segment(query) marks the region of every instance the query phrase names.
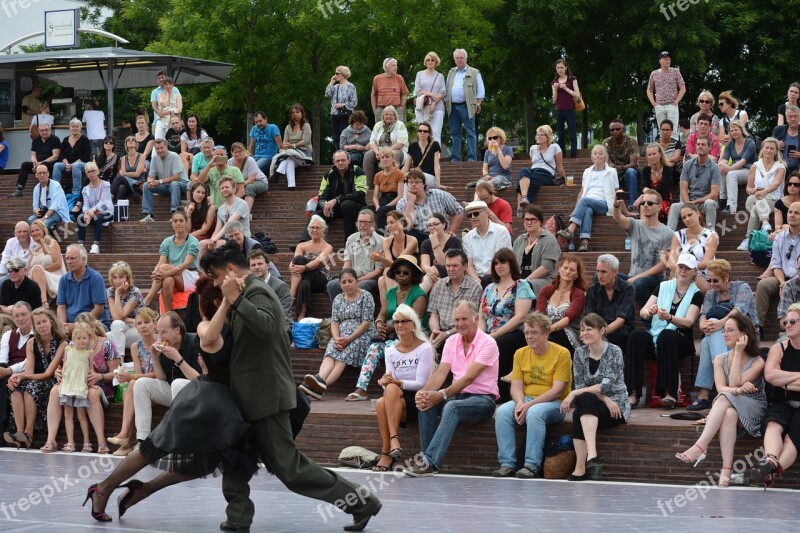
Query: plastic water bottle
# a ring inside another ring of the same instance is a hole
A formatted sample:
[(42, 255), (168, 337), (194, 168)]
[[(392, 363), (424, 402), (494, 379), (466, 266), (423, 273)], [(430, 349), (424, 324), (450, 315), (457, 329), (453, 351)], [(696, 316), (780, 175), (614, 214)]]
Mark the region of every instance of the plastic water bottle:
[(575, 246), (573, 242), (570, 242), (568, 246), (568, 250), (571, 252), (574, 252), (575, 250)]
[(628, 237), (627, 236), (624, 242), (624, 248), (626, 251), (630, 251), (631, 249), (631, 239)]

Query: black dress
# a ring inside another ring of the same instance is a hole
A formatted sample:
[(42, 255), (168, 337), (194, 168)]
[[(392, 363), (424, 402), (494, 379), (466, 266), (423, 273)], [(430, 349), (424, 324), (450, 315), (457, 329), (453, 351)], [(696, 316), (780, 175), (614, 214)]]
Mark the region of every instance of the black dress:
[(189, 476), (203, 476), (217, 473), (227, 466), (245, 472), (255, 473), (258, 468), (255, 454), (249, 451), (247, 433), (250, 426), (242, 417), (229, 389), (229, 364), (233, 341), (230, 329), (226, 326), (222, 333), (224, 344), (218, 352), (209, 354), (200, 350), (208, 370), (208, 375), (199, 376), (180, 391), (159, 424), (145, 441), (140, 444), (140, 452), (157, 468)]

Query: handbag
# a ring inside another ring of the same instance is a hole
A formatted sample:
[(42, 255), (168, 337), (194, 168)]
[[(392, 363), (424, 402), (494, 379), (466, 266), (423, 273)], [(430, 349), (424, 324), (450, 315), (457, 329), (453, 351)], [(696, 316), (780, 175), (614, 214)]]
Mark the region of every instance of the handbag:
[(706, 319), (715, 319), (719, 320), (723, 318), (729, 314), (734, 307), (731, 303), (727, 302), (720, 302), (712, 306), (712, 307), (706, 314)]
[(582, 112), (586, 107), (585, 103), (580, 95), (576, 96), (573, 96), (573, 98), (575, 106), (575, 111), (580, 112)]
[(31, 124), (30, 129), (30, 136), (31, 140), (34, 140), (40, 136), (39, 133), (39, 119), (37, 114), (36, 118), (36, 122), (35, 124)]

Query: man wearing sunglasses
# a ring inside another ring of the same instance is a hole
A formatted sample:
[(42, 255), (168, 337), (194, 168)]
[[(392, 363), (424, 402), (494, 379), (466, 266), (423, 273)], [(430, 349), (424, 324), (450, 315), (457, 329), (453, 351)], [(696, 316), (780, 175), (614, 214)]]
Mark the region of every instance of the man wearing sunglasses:
[(610, 136), (602, 142), (609, 155), (608, 164), (617, 171), (619, 183), (630, 193), (630, 199), (627, 204), (629, 211), (633, 211), (633, 205), (638, 197), (638, 143), (636, 138), (624, 134), (624, 123), (619, 119), (614, 119), (609, 126)]
[(496, 252), (502, 248), (512, 249), (512, 244), (509, 232), (505, 225), (492, 222), (489, 217), (489, 208), (485, 202), (478, 200), (469, 203), (465, 208), (466, 215), (472, 228), (463, 239), (463, 249), (469, 258), (468, 275), (485, 286), (491, 283), (491, 263)]
[(41, 290), (38, 284), (27, 277), (27, 262), (21, 257), (17, 256), (10, 259), (7, 264), (8, 274), (8, 278), (0, 286), (0, 311), (7, 315), (12, 315), (14, 304), (21, 301), (28, 303), (33, 310), (42, 306)]
[(798, 258), (800, 258), (800, 202), (794, 202), (789, 207), (787, 217), (789, 227), (778, 234), (775, 238), (772, 245), (772, 258), (769, 267), (772, 271), (773, 276), (759, 281), (756, 291), (756, 307), (759, 324), (765, 324), (771, 299), (780, 294), (788, 280), (798, 275)]
[(708, 137), (702, 136), (696, 140), (697, 157), (689, 159), (685, 164), (680, 179), (680, 201), (672, 204), (670, 208), (667, 226), (674, 231), (677, 229), (681, 208), (688, 203), (694, 203), (703, 211), (707, 226), (712, 229), (715, 227), (721, 179), (720, 168), (709, 156), (710, 142)]

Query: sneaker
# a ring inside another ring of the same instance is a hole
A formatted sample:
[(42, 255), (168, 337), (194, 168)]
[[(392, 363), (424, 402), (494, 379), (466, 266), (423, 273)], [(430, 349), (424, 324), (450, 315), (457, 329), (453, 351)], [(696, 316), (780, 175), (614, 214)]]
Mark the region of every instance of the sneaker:
[(711, 408), (711, 402), (707, 399), (697, 399), (685, 408), (689, 411), (694, 411), (707, 410)]
[(767, 231), (768, 232), (772, 232), (773, 228), (769, 222), (768, 221), (764, 221), (761, 226), (761, 230)]
[(539, 477), (539, 469), (535, 467), (527, 466), (527, 465), (515, 473), (515, 477), (519, 479), (533, 479)]
[(501, 466), (500, 468), (492, 472), (492, 477), (501, 478), (511, 477), (514, 476), (514, 469), (506, 466)]
[(303, 383), (305, 387), (316, 393), (321, 395), (327, 392), (327, 385), (319, 380), (318, 380), (316, 376), (307, 373), (304, 377)]
[(322, 394), (317, 393), (308, 388), (305, 384), (298, 385), (299, 390), (311, 399), (316, 400), (322, 400)]
[(92, 254), (100, 254), (100, 248), (98, 244), (96, 243), (94, 243), (91, 247), (89, 253)]
[(148, 223), (155, 222), (155, 219), (150, 215), (152, 214), (146, 214), (146, 216), (139, 221), (142, 223)]
[(23, 196), (23, 190), (22, 188), (18, 188), (11, 194), (7, 196), (13, 198), (18, 198)]
[(722, 215), (727, 215), (731, 214), (731, 210), (729, 206), (727, 206), (719, 212)]
[(423, 465), (415, 465), (404, 469), (404, 474), (409, 477), (431, 477), (437, 473), (437, 469), (433, 465), (425, 464)]
[(737, 250), (742, 251), (749, 251), (749, 238), (746, 237), (737, 248)]

